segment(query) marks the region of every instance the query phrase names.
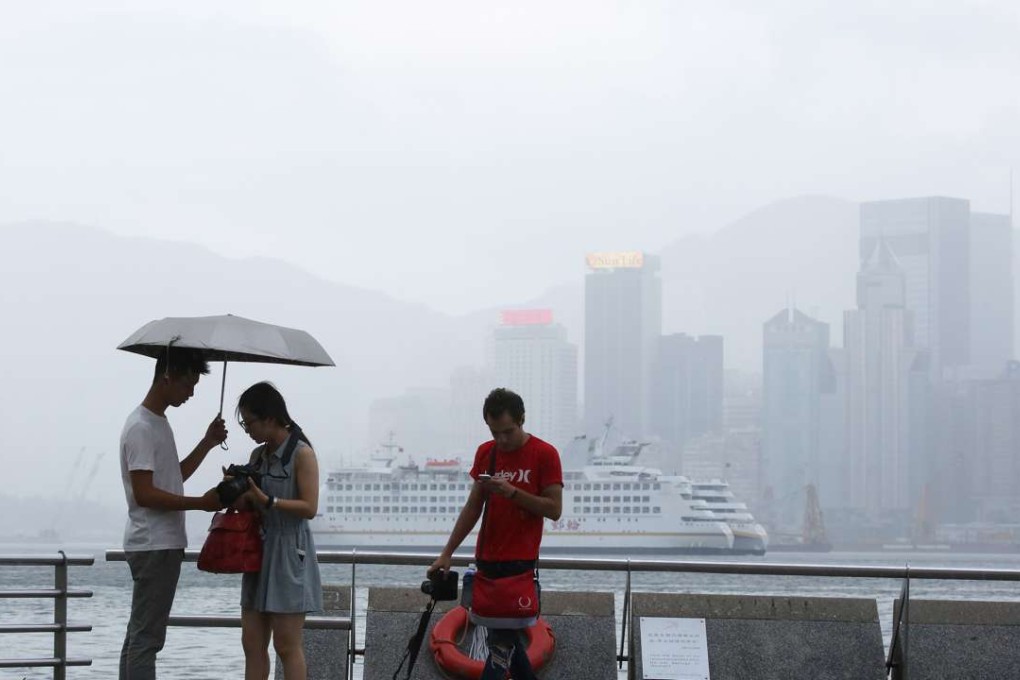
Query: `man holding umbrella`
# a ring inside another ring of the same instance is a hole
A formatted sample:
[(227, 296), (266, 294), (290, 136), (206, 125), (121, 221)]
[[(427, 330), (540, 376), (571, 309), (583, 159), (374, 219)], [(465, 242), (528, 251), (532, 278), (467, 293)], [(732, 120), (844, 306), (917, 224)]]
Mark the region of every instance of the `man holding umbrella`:
[(155, 659), (164, 644), (168, 619), (175, 594), (187, 541), (183, 510), (216, 511), (222, 507), (214, 488), (199, 496), (184, 496), (183, 483), (193, 474), (213, 448), (225, 441), (227, 433), (223, 419), (217, 416), (208, 427), (204, 437), (186, 458), (179, 460), (173, 433), (165, 414), (168, 407), (179, 407), (191, 397), (201, 375), (210, 372), (200, 350), (167, 346), (158, 356), (153, 381), (143, 401), (128, 417), (121, 436), (120, 463), (129, 516), (125, 532), (124, 547), (134, 583), (131, 613), (121, 654), (119, 675), (121, 680), (149, 680), (155, 678)]
[[(117, 349), (158, 359), (153, 382), (142, 404), (129, 416), (121, 438), (121, 468), (130, 515), (124, 545), (134, 582), (131, 617), (121, 655), (120, 680), (150, 680), (155, 678), (155, 656), (163, 647), (168, 619), (187, 543), (183, 511), (196, 509), (215, 511), (222, 507), (214, 487), (200, 497), (183, 496), (183, 484), (200, 465), (210, 450), (226, 440), (227, 433), (222, 419), (227, 361), (309, 366), (334, 366), (334, 362), (321, 345), (307, 332), (229, 315), (200, 317), (169, 317), (149, 322), (122, 342)], [(183, 460), (179, 460), (171, 428), (165, 418), (166, 408), (180, 406), (192, 395), (201, 375), (208, 374), (207, 361), (223, 361), (219, 414), (195, 449)]]

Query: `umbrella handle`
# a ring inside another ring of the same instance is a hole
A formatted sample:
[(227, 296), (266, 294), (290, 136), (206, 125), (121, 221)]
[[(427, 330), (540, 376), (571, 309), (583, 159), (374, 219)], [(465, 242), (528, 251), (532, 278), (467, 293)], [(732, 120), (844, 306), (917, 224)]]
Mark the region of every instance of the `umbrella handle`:
[[(220, 404), (218, 417), (222, 419), (225, 390), (225, 386), (227, 366), (228, 361), (224, 360), (223, 364)], [(220, 448), (224, 450), (229, 450), (229, 448), (225, 441), (220, 443)]]

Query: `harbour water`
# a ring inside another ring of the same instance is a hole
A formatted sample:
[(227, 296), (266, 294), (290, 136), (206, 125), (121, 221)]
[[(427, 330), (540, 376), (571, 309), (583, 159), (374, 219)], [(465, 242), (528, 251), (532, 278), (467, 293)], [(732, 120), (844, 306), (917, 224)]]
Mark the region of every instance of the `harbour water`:
[[(117, 661), (130, 605), (131, 584), (127, 563), (105, 561), (106, 546), (65, 544), (59, 547), (72, 555), (95, 554), (95, 566), (70, 568), (70, 587), (94, 591), (92, 599), (73, 599), (69, 604), (70, 622), (92, 624), (93, 632), (69, 634), (69, 655), (91, 657), (93, 666), (68, 669), (68, 678), (108, 679), (116, 677)], [(887, 645), (891, 629), (892, 601), (900, 594), (901, 582), (895, 580), (830, 578), (742, 576), (701, 574), (637, 573), (632, 576), (633, 590), (652, 592), (694, 592), (720, 594), (756, 594), (875, 598), (877, 602)], [(241, 676), (243, 665), (239, 629), (171, 628), (159, 660), (160, 677), (185, 680), (208, 680)], [(812, 554), (778, 553), (761, 558), (739, 557), (732, 560), (783, 563), (852, 564), (1010, 568), (1020, 567), (1020, 555), (963, 555), (936, 553)], [(240, 577), (235, 575), (212, 575), (197, 571), (193, 563), (185, 563), (174, 607), (176, 615), (233, 615), (239, 613)], [(1020, 588), (1010, 582), (931, 581), (911, 581), (912, 598), (1020, 601)], [(374, 586), (417, 586), (424, 576), (422, 567), (360, 565), (357, 570), (358, 644), (363, 645), (368, 588)], [(546, 570), (542, 572), (543, 589), (616, 592), (618, 618), (622, 610), (625, 573)], [(52, 600), (0, 600), (0, 624), (52, 622)], [(46, 657), (52, 655), (52, 634), (4, 636), (0, 657)], [(49, 568), (0, 568), (0, 588), (52, 588), (53, 570)], [(351, 570), (348, 565), (322, 565), (323, 583), (350, 584)], [(0, 670), (0, 680), (45, 679), (53, 676), (49, 669)], [(55, 546), (2, 544), (2, 554), (56, 553)], [(361, 678), (361, 662), (355, 666), (355, 678)]]

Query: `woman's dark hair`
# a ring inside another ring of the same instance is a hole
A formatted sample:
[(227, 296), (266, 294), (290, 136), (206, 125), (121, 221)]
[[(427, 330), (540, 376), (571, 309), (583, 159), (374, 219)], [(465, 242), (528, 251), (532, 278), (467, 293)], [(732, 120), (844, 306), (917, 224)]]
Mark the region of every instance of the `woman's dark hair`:
[(174, 378), (180, 377), (188, 374), (205, 375), (209, 373), (208, 363), (199, 349), (171, 347), (163, 349), (157, 357), (153, 381), (157, 381), (165, 375)]
[(525, 411), (522, 398), (514, 392), (505, 388), (498, 388), (491, 391), (485, 400), (483, 406), (483, 418), (498, 419), (505, 413), (509, 413), (515, 423), (519, 425), (523, 423)]
[[(258, 419), (269, 419), (288, 429), (299, 428), (296, 423), (289, 415), (284, 398), (278, 390), (271, 383), (263, 381), (255, 384), (245, 390), (240, 397), (236, 411), (236, 416), (240, 423), (240, 412), (242, 408)], [(302, 431), (299, 438), (311, 447), (311, 442)]]

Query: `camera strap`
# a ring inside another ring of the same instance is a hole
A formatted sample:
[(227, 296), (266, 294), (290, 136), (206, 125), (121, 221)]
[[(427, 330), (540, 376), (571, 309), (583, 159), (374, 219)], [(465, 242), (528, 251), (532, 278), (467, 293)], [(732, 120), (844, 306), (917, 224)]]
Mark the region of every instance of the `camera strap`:
[(302, 434), (302, 429), (295, 424), (297, 423), (292, 423), (290, 430), (290, 435), (286, 446), (281, 456), (281, 467), (284, 468), (288, 465), (299, 442)]
[[(283, 478), (289, 476), (286, 471), (287, 466), (291, 460), (298, 444), (301, 440), (302, 430), (296, 423), (292, 423), (289, 429), (289, 434), (283, 451), (280, 458), (280, 468), (284, 473)], [(270, 456), (272, 452), (269, 449), (267, 445), (263, 445), (262, 450), (261, 457), (266, 463), (266, 474), (272, 477), (269, 473), (271, 466)], [(258, 454), (253, 453), (250, 462), (256, 462)]]
[(409, 641), (406, 649), (399, 665), (393, 675), (391, 680), (397, 680), (401, 670), (407, 660), (409, 662), (404, 680), (410, 680), (411, 674), (419, 654), (422, 643), (426, 634), (431, 616), (436, 605), (436, 600), (431, 598), (420, 618), (417, 630)]

